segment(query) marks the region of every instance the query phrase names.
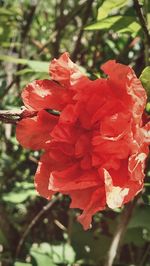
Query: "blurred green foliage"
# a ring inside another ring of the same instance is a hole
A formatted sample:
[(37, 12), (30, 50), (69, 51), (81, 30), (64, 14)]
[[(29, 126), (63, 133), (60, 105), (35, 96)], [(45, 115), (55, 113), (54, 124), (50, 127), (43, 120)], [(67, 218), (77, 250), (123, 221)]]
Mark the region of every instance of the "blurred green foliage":
[(140, 79), (143, 85), (146, 90), (148, 98), (148, 103), (150, 100), (150, 77), (149, 79), (150, 75), (150, 66), (147, 66), (142, 72), (140, 76)]
[[(13, 0), (0, 0), (0, 61), (1, 65), (0, 72), (0, 109), (7, 109), (20, 108), (22, 104), (20, 96), (23, 87), (31, 80), (48, 78), (48, 65), (50, 60), (65, 51), (69, 52), (72, 59), (80, 64), (92, 79), (101, 76), (100, 65), (110, 59), (115, 59), (122, 63), (131, 65), (139, 77), (145, 66), (144, 37), (140, 22), (137, 17), (132, 1), (124, 0), (111, 1), (107, 0), (50, 0)], [(0, 211), (0, 265), (29, 266), (82, 265), (104, 265), (104, 260), (110, 244), (118, 219), (121, 210), (112, 211), (108, 210), (97, 214), (93, 220), (93, 228), (85, 233), (82, 228), (76, 221), (77, 211), (69, 210), (70, 199), (66, 197), (57, 201), (51, 209), (42, 215), (27, 233), (21, 246), (19, 246), (27, 227), (33, 223), (36, 217), (47, 203), (45, 199), (40, 198), (35, 192), (33, 179), (40, 153), (22, 149), (15, 138), (15, 125), (0, 123), (0, 130)], [(147, 161), (145, 187), (139, 204), (129, 225), (115, 265), (131, 265), (150, 266), (150, 178), (149, 161)], [(150, 71), (148, 66), (141, 75), (141, 80), (149, 93)], [(143, 0), (139, 2), (144, 5), (148, 22), (150, 15), (150, 5), (146, 5), (147, 1)], [(150, 101), (147, 105), (147, 112), (150, 113)]]

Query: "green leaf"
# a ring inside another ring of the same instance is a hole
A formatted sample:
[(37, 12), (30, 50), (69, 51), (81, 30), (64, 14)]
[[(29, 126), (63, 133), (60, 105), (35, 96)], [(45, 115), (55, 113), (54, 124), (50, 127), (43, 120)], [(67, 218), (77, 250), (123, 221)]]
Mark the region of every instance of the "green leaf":
[(3, 61), (10, 62), (16, 64), (28, 65), (33, 71), (34, 72), (44, 72), (48, 73), (49, 66), (49, 62), (45, 62), (33, 60), (29, 60), (20, 58), (16, 58), (11, 56), (4, 55), (0, 55), (0, 60)]
[(4, 233), (2, 229), (0, 229), (0, 244), (2, 244), (7, 246), (8, 242), (7, 244), (7, 238), (6, 238)]
[(144, 183), (145, 188), (146, 187), (150, 187), (150, 183)]
[(109, 15), (107, 14), (113, 13), (111, 12), (115, 10), (113, 9), (119, 9), (126, 4), (127, 0), (110, 0), (112, 1), (108, 0), (105, 0), (99, 8), (98, 11), (97, 20), (100, 20), (105, 18)]
[(131, 220), (128, 226), (128, 228), (134, 228), (138, 227), (147, 228), (150, 232), (150, 206), (144, 206), (144, 208), (140, 206), (141, 207), (137, 207)]
[(147, 66), (142, 72), (140, 76), (140, 81), (141, 79), (142, 84), (146, 91), (148, 96), (148, 101), (150, 101), (150, 66)]
[[(17, 42), (5, 42), (7, 41), (1, 43), (2, 47), (6, 48), (13, 47), (20, 47), (21, 45), (21, 43)], [(0, 31), (0, 33), (1, 33), (1, 32)]]
[(11, 15), (15, 15), (13, 11), (12, 10), (1, 7), (0, 10), (0, 15), (3, 15), (7, 16)]
[(150, 13), (148, 13), (147, 16), (147, 24), (149, 31), (150, 29)]
[(127, 231), (125, 235), (124, 240), (123, 239), (124, 244), (129, 244), (131, 243), (137, 246), (141, 246), (144, 245), (145, 241), (145, 239), (143, 237), (143, 229), (139, 227), (135, 227), (137, 228), (131, 228), (128, 230)]
[(145, 204), (150, 205), (150, 195), (146, 193), (145, 192), (142, 196), (142, 198)]
[(5, 55), (1, 55), (0, 53), (0, 60), (3, 61), (9, 62), (17, 64), (23, 64), (23, 65), (27, 64), (28, 60), (14, 57)]
[(19, 262), (20, 261), (16, 262), (15, 261), (14, 266), (31, 266), (33, 265), (29, 263)]
[(32, 251), (31, 254), (33, 258), (34, 258), (36, 262), (36, 266), (43, 266), (41, 265), (45, 266), (43, 265), (47, 266), (45, 265), (50, 266), (55, 266), (55, 265), (52, 261), (52, 259), (48, 256), (50, 255), (44, 254), (43, 254), (39, 251), (40, 252), (36, 251)]
[(28, 60), (27, 63), (30, 68), (36, 72), (46, 72), (47, 74), (49, 67), (49, 62), (33, 61), (35, 60)]
[[(43, 259), (48, 260), (48, 259), (55, 264), (63, 263), (70, 263), (70, 264), (74, 263), (75, 259), (75, 253), (73, 249), (69, 244), (65, 243), (64, 243), (57, 245), (51, 245), (48, 243), (41, 243), (39, 246), (35, 245), (33, 245), (30, 251), (30, 253), (34, 258), (39, 260)], [(46, 264), (46, 261), (45, 264), (37, 264), (40, 265), (49, 265), (51, 264)]]
[(103, 234), (99, 231), (96, 236), (94, 235), (92, 230), (84, 231), (80, 224), (76, 223), (74, 223), (72, 230), (71, 238), (71, 242), (74, 249), (76, 253), (76, 259), (78, 260), (86, 258), (86, 262), (89, 263), (92, 261), (92, 263), (95, 263), (99, 265), (100, 260), (102, 260), (104, 259), (110, 245), (111, 238)]
[(117, 15), (119, 16), (113, 16), (105, 18), (97, 22), (86, 27), (85, 30), (112, 30), (115, 32), (122, 33), (126, 33), (131, 34), (134, 36), (137, 34), (141, 27), (139, 23), (135, 20), (135, 17), (131, 16), (123, 16)]
[(29, 197), (33, 197), (34, 195), (34, 198), (37, 194), (33, 184), (25, 182), (20, 183), (16, 182), (16, 187), (15, 185), (14, 191), (12, 191), (6, 194), (2, 195), (2, 199), (6, 202), (10, 202), (14, 204), (18, 204), (23, 202), (27, 200)]
[(61, 262), (67, 263), (65, 262), (69, 263), (73, 263), (75, 260), (75, 253), (72, 247), (68, 244), (63, 244), (63, 243), (60, 245), (52, 245), (52, 247), (51, 247), (53, 250), (54, 251), (53, 256), (53, 261), (56, 263), (63, 263)]
[[(148, 102), (146, 106), (146, 110), (149, 114), (150, 112), (150, 102)], [(148, 100), (149, 100), (149, 99), (148, 98)]]
[(30, 190), (32, 189), (24, 191), (16, 192), (11, 192), (6, 195), (5, 195), (2, 197), (5, 202), (10, 202), (14, 204), (16, 204), (21, 203), (25, 201), (30, 197), (32, 196), (36, 196), (37, 194), (35, 190)]
[[(146, 205), (150, 205), (150, 170), (149, 168), (146, 174), (146, 181), (145, 179), (146, 182), (144, 184), (145, 190), (144, 188), (144, 193), (142, 193), (142, 198), (144, 202)], [(149, 161), (150, 157), (147, 162), (147, 165), (149, 165)], [(148, 111), (147, 108), (146, 110)]]
[(3, 30), (4, 31), (2, 27), (0, 27), (0, 35), (3, 34)]
[(17, 76), (23, 75), (26, 74), (35, 72), (31, 69), (29, 68), (25, 68), (21, 70), (20, 70), (15, 73), (16, 77)]

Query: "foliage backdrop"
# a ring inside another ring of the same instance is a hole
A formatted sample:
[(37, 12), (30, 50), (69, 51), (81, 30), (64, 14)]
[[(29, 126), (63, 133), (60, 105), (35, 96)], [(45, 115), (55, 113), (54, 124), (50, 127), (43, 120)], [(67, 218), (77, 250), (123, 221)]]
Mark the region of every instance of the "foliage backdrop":
[[(43, 79), (48, 77), (48, 66), (51, 59), (58, 56), (65, 51), (69, 52), (73, 61), (78, 62), (93, 80), (103, 74), (98, 67), (109, 59), (115, 59), (122, 63), (131, 65), (138, 76), (149, 62), (149, 47), (135, 8), (133, 1), (121, 0), (86, 0), (65, 0), (0, 0), (0, 61), (1, 65), (0, 72), (0, 109), (8, 109), (19, 108), (22, 104), (20, 97), (21, 90), (28, 82), (37, 79)], [(121, 210), (112, 211), (107, 210), (96, 215), (93, 220), (93, 228), (85, 233), (82, 228), (76, 221), (77, 210), (69, 210), (70, 199), (66, 197), (58, 199), (48, 211), (43, 211), (47, 201), (36, 194), (33, 183), (33, 178), (40, 153), (21, 149), (15, 137), (15, 125), (0, 123), (0, 130), (0, 203), (0, 265), (28, 266), (34, 265), (38, 266), (47, 265), (104, 265), (104, 260), (112, 239)], [(144, 191), (135, 210), (116, 260), (116, 265), (129, 265), (150, 266), (150, 171), (147, 163), (145, 187)], [(150, 6), (147, 1), (140, 0), (148, 26), (150, 19)], [(147, 103), (147, 112), (150, 112), (150, 103)], [(32, 224), (35, 218), (39, 214), (36, 224)]]

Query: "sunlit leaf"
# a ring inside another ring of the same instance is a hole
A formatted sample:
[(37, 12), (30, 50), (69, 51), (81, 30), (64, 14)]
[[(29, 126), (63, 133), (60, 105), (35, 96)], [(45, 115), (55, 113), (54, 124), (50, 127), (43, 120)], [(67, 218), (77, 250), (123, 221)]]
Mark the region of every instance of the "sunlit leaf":
[(142, 84), (146, 91), (148, 96), (148, 100), (150, 100), (150, 66), (147, 66), (142, 72), (140, 76), (140, 81), (141, 79)]
[(46, 72), (47, 74), (49, 67), (49, 62), (45, 62), (30, 60), (28, 60), (27, 63), (28, 66), (36, 72)]
[(135, 20), (135, 17), (129, 16), (123, 16), (117, 15), (119, 16), (113, 16), (105, 18), (97, 22), (86, 27), (85, 26), (85, 30), (112, 30), (115, 32), (122, 33), (126, 33), (136, 35), (140, 29), (141, 27), (139, 23)]
[(37, 194), (33, 184), (25, 182), (21, 182), (23, 183), (16, 183), (16, 186), (14, 190), (6, 194), (4, 194), (2, 195), (2, 199), (6, 202), (10, 202), (14, 204), (22, 203), (22, 202), (26, 201), (29, 197), (33, 197), (34, 195), (34, 198)]
[(31, 266), (33, 265), (29, 263), (19, 262), (20, 261), (16, 262), (15, 261), (14, 266)]
[(49, 255), (47, 254), (43, 254), (42, 252), (38, 251), (32, 251), (31, 254), (34, 259), (36, 262), (36, 266), (43, 266), (41, 265), (45, 266), (43, 265), (47, 266), (45, 265), (50, 266), (56, 266), (53, 262)]
[[(37, 260), (38, 258), (38, 262), (40, 260), (44, 260), (44, 259), (48, 261), (49, 260), (50, 262), (50, 260), (54, 263), (58, 264), (63, 263), (73, 263), (75, 260), (75, 253), (73, 249), (69, 244), (65, 243), (64, 243), (57, 245), (51, 245), (48, 243), (42, 243), (39, 245), (33, 245), (30, 252), (33, 257)], [(47, 264), (47, 265), (51, 265), (52, 264)], [(41, 265), (39, 264), (38, 264), (39, 266)], [(46, 261), (45, 264), (46, 265)]]
[(3, 42), (1, 43), (2, 47), (6, 48), (13, 47), (20, 47), (21, 45), (21, 43), (17, 42)]
[(105, 0), (99, 8), (98, 11), (97, 20), (100, 20), (105, 18), (109, 15), (108, 14), (117, 9), (119, 9), (123, 6), (129, 1), (125, 0), (110, 0), (112, 1), (108, 0)]
[(150, 112), (150, 102), (148, 102), (146, 106), (146, 110), (149, 114)]
[(7, 9), (3, 7), (1, 7), (0, 10), (0, 15), (13, 15), (14, 13), (14, 11), (10, 9)]
[(20, 58), (16, 58), (11, 56), (4, 55), (0, 55), (0, 60), (3, 61), (10, 62), (16, 64), (28, 65), (30, 68), (31, 69), (35, 72), (46, 72), (47, 74), (49, 66), (49, 62), (45, 62), (33, 60), (28, 60)]
[(27, 64), (28, 60), (14, 57), (13, 56), (1, 55), (0, 53), (0, 60), (3, 61), (9, 62), (17, 64), (24, 64), (22, 65)]

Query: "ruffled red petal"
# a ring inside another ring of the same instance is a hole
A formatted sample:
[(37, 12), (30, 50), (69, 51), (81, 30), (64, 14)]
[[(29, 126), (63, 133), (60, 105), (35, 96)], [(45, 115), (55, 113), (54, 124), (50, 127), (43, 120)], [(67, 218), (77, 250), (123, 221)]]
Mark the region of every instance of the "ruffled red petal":
[(86, 171), (84, 171), (80, 168), (79, 163), (74, 163), (74, 164), (68, 167), (62, 171), (53, 171), (51, 174), (49, 182), (49, 188), (54, 191), (62, 191), (81, 190), (90, 187), (96, 186), (96, 185), (101, 183), (99, 179), (99, 176), (97, 171), (93, 169)]
[[(101, 187), (97, 187), (94, 191), (89, 191), (90, 193), (87, 192), (89, 197), (89, 198), (86, 203), (87, 203), (82, 214), (78, 217), (78, 221), (83, 225), (84, 229), (85, 230), (89, 229), (92, 220), (92, 216), (97, 212), (101, 210), (105, 209), (106, 205), (106, 198), (104, 186), (103, 187), (99, 186)], [(81, 196), (82, 197), (84, 197), (84, 190), (83, 193)]]
[(50, 75), (52, 79), (58, 82), (62, 85), (68, 87), (71, 85), (74, 85), (79, 79), (84, 78), (84, 76), (77, 65), (72, 62), (69, 57), (69, 54), (66, 52), (59, 57), (59, 59), (55, 59), (51, 62), (49, 70), (50, 71)]
[(29, 83), (23, 91), (22, 94), (22, 98), (25, 106), (30, 109), (40, 111), (38, 110), (47, 109), (54, 109), (60, 111), (65, 107), (67, 103), (70, 103), (72, 98), (71, 91), (69, 91), (65, 89), (55, 82), (54, 82), (50, 80), (36, 80), (35, 82)]
[(112, 89), (113, 93), (119, 98), (123, 100), (131, 111), (137, 123), (139, 123), (141, 119), (146, 103), (146, 93), (140, 81), (136, 76), (132, 68), (128, 66), (121, 64), (115, 62), (115, 60), (111, 60), (107, 62), (101, 67), (104, 72), (109, 76), (108, 83)]
[(43, 110), (39, 112), (38, 111), (38, 115), (32, 118), (25, 118), (18, 122), (16, 130), (16, 137), (22, 146), (26, 148), (30, 148), (34, 150), (43, 149), (47, 147), (46, 142), (50, 140), (50, 134), (53, 129), (56, 125), (58, 121), (58, 117), (50, 114)]
[(42, 196), (48, 199), (51, 199), (51, 196), (56, 192), (52, 192), (54, 191), (48, 189), (49, 180), (51, 171), (55, 168), (55, 165), (52, 159), (51, 161), (48, 153), (45, 153), (41, 158), (38, 164), (38, 167), (35, 176), (34, 181), (37, 192)]
[[(17, 138), (24, 147), (35, 149), (44, 149), (46, 152), (41, 158), (35, 177), (35, 184), (38, 192), (49, 200), (54, 193), (59, 192), (69, 195), (72, 200), (71, 207), (80, 209), (84, 212), (77, 218), (83, 225), (84, 229), (88, 229), (90, 225), (92, 217), (97, 211), (104, 209), (106, 205), (113, 209), (121, 206), (132, 199), (143, 187), (144, 173), (146, 158), (149, 152), (150, 136), (150, 123), (147, 117), (142, 116), (146, 102), (146, 93), (131, 67), (119, 64), (114, 61), (109, 61), (103, 65), (102, 69), (109, 77), (106, 79), (99, 79), (92, 81), (85, 77), (74, 63), (69, 58), (68, 53), (64, 53), (59, 59), (54, 59), (50, 66), (50, 72), (51, 76), (54, 81), (44, 80), (40, 80), (29, 84), (22, 93), (24, 103), (27, 108), (26, 114), (35, 112), (35, 117), (22, 119), (17, 126)], [(60, 117), (53, 116), (44, 110), (53, 109), (60, 111)]]

